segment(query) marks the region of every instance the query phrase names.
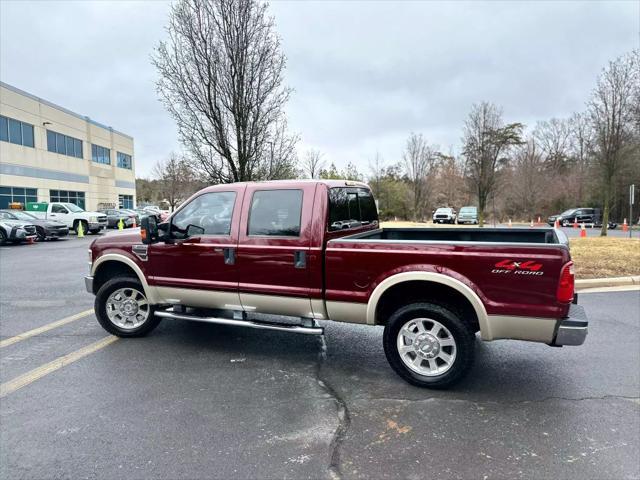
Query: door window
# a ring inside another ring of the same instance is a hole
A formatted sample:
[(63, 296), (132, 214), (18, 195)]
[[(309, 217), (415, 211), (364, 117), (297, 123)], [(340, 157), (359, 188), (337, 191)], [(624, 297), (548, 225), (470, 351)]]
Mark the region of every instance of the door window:
[(177, 238), (186, 238), (189, 227), (198, 227), (204, 230), (204, 234), (213, 235), (229, 235), (231, 230), (231, 223), (236, 194), (235, 192), (214, 192), (203, 194), (195, 198), (180, 210), (173, 218), (171, 228), (172, 234)]
[(61, 205), (52, 205), (51, 213), (67, 214), (68, 212), (66, 209), (66, 208)]
[(303, 194), (302, 190), (265, 190), (257, 191), (253, 194), (248, 223), (248, 236), (269, 236), (298, 237), (300, 233), (302, 206)]

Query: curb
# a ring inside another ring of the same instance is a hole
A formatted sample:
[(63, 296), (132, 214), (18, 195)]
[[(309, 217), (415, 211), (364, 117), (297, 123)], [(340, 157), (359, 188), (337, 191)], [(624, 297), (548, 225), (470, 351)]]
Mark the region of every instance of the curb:
[(608, 287), (627, 286), (640, 285), (640, 275), (636, 276), (616, 277), (589, 279), (579, 279), (575, 281), (575, 289), (584, 289)]

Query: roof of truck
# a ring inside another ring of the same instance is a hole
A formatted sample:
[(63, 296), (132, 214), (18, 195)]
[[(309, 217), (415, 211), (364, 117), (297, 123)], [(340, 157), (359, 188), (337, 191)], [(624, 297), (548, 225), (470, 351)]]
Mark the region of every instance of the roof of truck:
[[(249, 185), (258, 184), (262, 185), (291, 186), (293, 187), (311, 184), (323, 184), (330, 188), (350, 186), (368, 187), (368, 184), (362, 182), (349, 180), (317, 179), (294, 179), (290, 180), (275, 180), (252, 182), (237, 182), (232, 185)], [(212, 188), (221, 187), (225, 184), (218, 184), (207, 187), (207, 189)]]

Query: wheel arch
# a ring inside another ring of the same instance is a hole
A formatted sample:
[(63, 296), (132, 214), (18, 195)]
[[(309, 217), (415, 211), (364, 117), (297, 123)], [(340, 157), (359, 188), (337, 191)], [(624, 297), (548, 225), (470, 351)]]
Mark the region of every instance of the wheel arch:
[(483, 303), (477, 294), (466, 284), (452, 277), (438, 273), (421, 271), (412, 271), (395, 274), (385, 279), (374, 289), (368, 301), (366, 319), (368, 324), (375, 325), (384, 324), (383, 316), (385, 312), (384, 308), (392, 302), (395, 296), (411, 297), (418, 287), (423, 292), (420, 296), (423, 301), (429, 300), (429, 292), (434, 296), (434, 300), (441, 300), (444, 295), (445, 300), (456, 301), (459, 308), (474, 316), (473, 321), (477, 322), (477, 327), (480, 331), (482, 338), (490, 338), (490, 331), (487, 318), (487, 313)]
[(93, 290), (95, 294), (104, 283), (111, 278), (119, 274), (127, 274), (138, 279), (144, 288), (145, 294), (151, 303), (155, 303), (155, 298), (153, 289), (148, 284), (145, 276), (140, 268), (132, 259), (120, 254), (109, 253), (103, 255), (96, 259), (91, 268), (91, 274), (93, 277)]

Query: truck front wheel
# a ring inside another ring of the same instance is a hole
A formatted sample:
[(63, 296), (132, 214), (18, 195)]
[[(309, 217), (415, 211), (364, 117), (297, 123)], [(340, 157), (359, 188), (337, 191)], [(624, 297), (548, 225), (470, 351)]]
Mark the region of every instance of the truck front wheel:
[(160, 322), (161, 318), (155, 316), (153, 307), (148, 301), (144, 293), (144, 289), (137, 278), (123, 276), (113, 278), (102, 285), (96, 295), (94, 309), (99, 323), (107, 332), (120, 337), (138, 337), (143, 336), (152, 331)]
[(430, 388), (447, 388), (461, 379), (471, 368), (474, 356), (475, 335), (473, 331), (457, 314), (443, 306), (427, 303), (414, 303), (398, 309), (390, 316), (384, 331), (384, 347), (387, 358), (392, 368), (406, 381), (416, 386)]

